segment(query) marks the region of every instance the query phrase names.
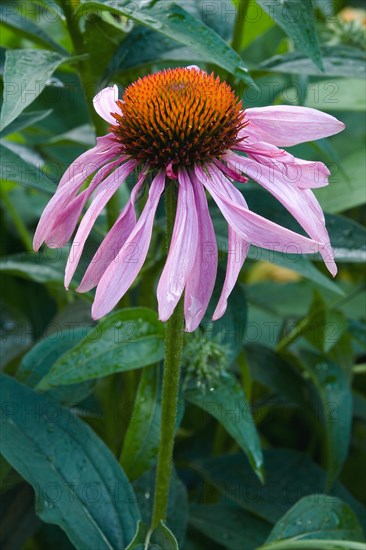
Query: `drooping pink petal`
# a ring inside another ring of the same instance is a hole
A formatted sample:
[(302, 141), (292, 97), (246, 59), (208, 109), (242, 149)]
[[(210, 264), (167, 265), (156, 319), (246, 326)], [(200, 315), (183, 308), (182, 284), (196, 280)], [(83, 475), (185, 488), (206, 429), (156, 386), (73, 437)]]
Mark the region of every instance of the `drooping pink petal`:
[(115, 124), (116, 122), (115, 118), (113, 117), (111, 113), (116, 113), (121, 114), (121, 111), (116, 102), (118, 99), (118, 89), (117, 84), (111, 87), (107, 87), (103, 89), (94, 97), (93, 102), (94, 107), (96, 111), (103, 119), (111, 124)]
[[(234, 193), (240, 193), (222, 173), (213, 165), (205, 165), (210, 177), (208, 177), (200, 166), (195, 167), (195, 172), (200, 181), (203, 183), (214, 199), (228, 223), (243, 239), (259, 247), (286, 253), (291, 252), (293, 253), (295, 248), (297, 254), (304, 253), (310, 253), (314, 254), (325, 247), (324, 243), (318, 242), (298, 234), (264, 218), (242, 206), (238, 202), (228, 198), (228, 186)], [(225, 187), (226, 192), (222, 191)]]
[(199, 325), (204, 315), (213, 291), (216, 277), (218, 260), (218, 252), (215, 234), (211, 218), (209, 213), (207, 201), (202, 184), (195, 179), (194, 174), (190, 173), (190, 178), (193, 189), (198, 220), (198, 242), (196, 254), (192, 269), (188, 277), (185, 289), (184, 300), (184, 307), (186, 326), (186, 331), (191, 332), (195, 330)]
[(82, 254), (86, 240), (90, 233), (95, 221), (107, 203), (120, 186), (125, 179), (134, 169), (137, 166), (138, 162), (134, 160), (129, 160), (117, 169), (100, 184), (94, 197), (80, 224), (71, 247), (65, 271), (65, 286), (67, 289), (74, 274)]
[(115, 259), (118, 253), (126, 242), (136, 224), (136, 216), (134, 207), (136, 198), (142, 186), (146, 176), (146, 172), (142, 171), (138, 180), (131, 193), (130, 198), (117, 219), (113, 226), (107, 234), (103, 241), (94, 255), (77, 290), (79, 292), (86, 292), (96, 287), (107, 268)]
[(83, 181), (91, 174), (106, 162), (112, 159), (120, 150), (120, 146), (113, 141), (114, 135), (111, 133), (96, 139), (97, 143), (93, 148), (85, 152), (75, 159), (65, 172), (62, 177), (57, 188), (59, 189), (65, 185), (69, 180), (73, 179), (77, 176), (81, 177)]
[(78, 220), (87, 201), (100, 183), (105, 179), (107, 175), (124, 161), (126, 157), (121, 157), (117, 160), (109, 163), (99, 169), (86, 189), (67, 203), (65, 207), (61, 209), (54, 217), (50, 225), (48, 233), (45, 238), (47, 246), (51, 248), (58, 248), (62, 247), (67, 243), (75, 229)]
[(173, 233), (168, 255), (167, 259), (158, 284), (157, 292), (159, 315), (160, 320), (165, 321), (170, 317), (182, 294), (195, 260), (198, 242), (198, 222), (194, 195), (191, 181), (185, 169), (181, 168), (178, 172), (178, 201)]
[(228, 254), (226, 274), (221, 294), (218, 302), (212, 317), (212, 320), (216, 320), (223, 316), (226, 311), (228, 299), (237, 281), (240, 272), (249, 251), (250, 245), (246, 240), (242, 238), (234, 231), (230, 225), (228, 227)]
[(344, 129), (345, 125), (334, 117), (330, 115), (314, 109), (305, 107), (280, 105), (281, 106), (272, 106), (246, 109), (245, 119), (250, 123), (239, 133), (242, 137), (247, 136), (252, 142), (262, 141), (280, 146), (291, 146), (296, 144), (320, 139), (336, 134)]
[[(275, 167), (282, 172), (284, 181), (291, 185), (295, 185), (301, 188), (318, 188), (328, 185), (328, 179), (330, 172), (324, 163), (316, 161), (308, 161), (297, 158), (282, 149), (279, 149), (275, 146), (264, 142), (248, 143), (244, 142), (241, 146), (239, 145), (235, 148), (245, 153), (250, 157), (262, 164), (267, 164)], [(231, 157), (226, 157), (227, 160)]]
[[(227, 301), (237, 281), (240, 272), (249, 251), (250, 243), (237, 234), (229, 224), (228, 227), (228, 253), (226, 273), (224, 282), (221, 294), (213, 315), (212, 319), (216, 320), (224, 314), (227, 308)], [(223, 193), (227, 193), (227, 197), (231, 199), (244, 208), (247, 208), (246, 200), (233, 186), (229, 185), (222, 188)]]
[[(49, 236), (52, 230), (55, 219), (62, 215), (65, 209), (75, 196), (84, 183), (84, 177), (82, 174), (78, 174), (60, 189), (57, 190), (54, 196), (50, 199), (43, 212), (37, 226), (33, 240), (33, 247), (35, 251), (38, 251), (40, 247)], [(54, 241), (55, 247), (58, 244)]]
[(236, 163), (242, 170), (253, 179), (257, 181), (283, 204), (310, 236), (314, 240), (322, 244), (322, 248), (319, 250), (330, 272), (335, 275), (337, 271), (333, 256), (328, 233), (325, 226), (323, 215), (319, 216), (318, 212), (321, 210), (314, 195), (311, 193), (310, 189), (302, 189), (284, 182), (282, 173), (275, 164), (267, 162), (264, 164), (256, 161), (252, 158), (243, 157), (231, 152), (226, 155), (231, 161)]
[(142, 213), (130, 235), (115, 259), (108, 267), (102, 277), (97, 287), (94, 303), (92, 309), (92, 315), (94, 319), (98, 319), (110, 312), (127, 291), (137, 276), (145, 260), (150, 243), (153, 224), (155, 213), (162, 193), (164, 189), (165, 180), (165, 176), (164, 172), (160, 171), (151, 184), (148, 198)]

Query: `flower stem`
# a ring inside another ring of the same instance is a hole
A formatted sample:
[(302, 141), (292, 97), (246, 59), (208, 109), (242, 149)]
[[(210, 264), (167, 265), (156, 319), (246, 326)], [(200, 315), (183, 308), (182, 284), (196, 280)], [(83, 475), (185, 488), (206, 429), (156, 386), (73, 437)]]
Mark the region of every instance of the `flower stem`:
[[(166, 324), (165, 354), (162, 395), (161, 441), (159, 450), (155, 488), (152, 524), (152, 529), (156, 528), (161, 520), (165, 520), (166, 516), (170, 483), (177, 411), (180, 375), (180, 367), (183, 344), (183, 296)], [(175, 185), (169, 181), (166, 191), (167, 242), (169, 247), (173, 231), (177, 202)]]

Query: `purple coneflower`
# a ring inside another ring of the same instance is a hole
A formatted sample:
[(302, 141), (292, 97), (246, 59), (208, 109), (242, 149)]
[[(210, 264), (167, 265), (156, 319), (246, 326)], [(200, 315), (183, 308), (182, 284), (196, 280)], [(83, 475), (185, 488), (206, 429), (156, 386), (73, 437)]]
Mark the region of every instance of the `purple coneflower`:
[[(126, 89), (123, 98), (119, 101), (117, 86), (105, 88), (94, 98), (94, 106), (98, 114), (110, 124), (109, 134), (97, 139), (96, 146), (76, 159), (63, 175), (55, 194), (46, 207), (39, 222), (34, 239), (35, 251), (45, 241), (49, 247), (63, 247), (70, 238), (86, 203), (92, 199), (76, 233), (66, 268), (65, 284), (68, 288), (81, 256), (85, 242), (97, 217), (129, 174), (138, 169), (138, 178), (128, 201), (91, 261), (78, 288), (81, 293), (97, 287), (91, 315), (97, 319), (109, 313), (130, 287), (144, 263), (150, 243), (155, 213), (166, 185), (178, 185), (178, 199), (174, 229), (168, 255), (157, 289), (160, 319), (165, 322), (171, 315), (183, 293), (186, 330), (192, 331), (197, 328), (207, 308), (215, 283), (218, 258), (215, 234), (207, 203), (206, 190), (211, 195), (228, 223), (228, 250), (241, 250), (241, 256), (229, 253), (226, 275), (221, 295), (213, 316), (214, 321), (224, 314), (229, 296), (234, 286), (250, 245), (283, 252), (312, 253), (320, 252), (330, 272), (336, 275), (336, 267), (322, 210), (310, 188), (327, 185), (329, 172), (324, 163), (304, 161), (279, 148), (332, 135), (342, 130), (344, 125), (334, 117), (310, 108), (287, 106), (244, 109), (228, 84), (195, 67), (166, 70), (138, 79)], [(300, 235), (250, 211), (243, 195), (233, 184), (233, 180), (244, 184), (247, 180), (244, 174), (257, 181), (281, 202), (306, 231), (310, 238)], [(148, 173), (153, 174), (146, 203), (138, 220), (135, 211), (135, 201)], [(91, 177), (89, 185), (85, 188), (84, 183)]]

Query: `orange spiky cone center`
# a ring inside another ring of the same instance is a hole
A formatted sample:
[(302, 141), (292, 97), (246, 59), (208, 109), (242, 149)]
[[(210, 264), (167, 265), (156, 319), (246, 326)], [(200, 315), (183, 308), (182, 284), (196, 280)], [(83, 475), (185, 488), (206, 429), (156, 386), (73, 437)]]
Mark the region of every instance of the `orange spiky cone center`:
[(151, 166), (161, 167), (169, 165), (190, 166), (198, 162), (202, 162), (218, 157), (238, 141), (237, 134), (245, 125), (241, 102), (236, 97), (229, 85), (213, 75), (191, 68), (178, 68), (165, 70), (139, 79), (125, 90), (122, 100), (117, 102), (122, 114), (112, 113), (117, 122), (111, 128), (124, 153), (142, 161), (148, 162)]

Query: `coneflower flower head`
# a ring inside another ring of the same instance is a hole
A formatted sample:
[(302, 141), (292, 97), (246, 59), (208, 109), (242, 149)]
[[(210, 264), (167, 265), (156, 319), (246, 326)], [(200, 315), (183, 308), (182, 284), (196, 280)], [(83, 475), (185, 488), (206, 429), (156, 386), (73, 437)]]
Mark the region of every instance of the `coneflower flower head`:
[[(178, 189), (177, 209), (173, 233), (167, 259), (160, 278), (157, 290), (160, 320), (167, 321), (184, 292), (184, 309), (187, 331), (193, 331), (201, 322), (211, 297), (216, 277), (218, 256), (215, 234), (207, 203), (206, 190), (211, 195), (228, 223), (228, 258), (226, 275), (221, 295), (213, 316), (214, 320), (223, 315), (227, 306), (227, 300), (234, 286), (251, 244), (283, 252), (312, 253), (320, 252), (330, 272), (335, 276), (336, 268), (322, 210), (310, 188), (327, 185), (329, 172), (324, 163), (304, 161), (279, 148), (326, 137), (342, 130), (345, 126), (332, 116), (310, 108), (287, 106), (266, 107), (243, 110), (241, 103), (227, 84), (193, 66), (162, 71), (139, 79), (128, 87), (120, 101), (117, 86), (104, 89), (94, 99), (94, 106), (99, 115), (110, 124), (109, 134), (97, 139), (96, 147), (77, 158), (64, 174), (54, 195), (44, 210), (34, 237), (35, 251), (45, 241), (49, 247), (63, 247), (73, 234), (85, 205), (91, 199), (89, 206), (78, 227), (66, 266), (65, 283), (68, 287), (82, 254), (85, 243), (96, 219), (127, 176), (137, 169), (139, 174), (128, 201), (101, 244), (85, 273), (78, 290), (84, 292), (97, 287), (91, 315), (97, 319), (111, 311), (135, 280), (146, 258), (151, 238), (155, 213), (166, 185), (176, 185)], [(310, 236), (306, 237), (278, 225), (250, 211), (243, 195), (232, 182), (246, 183), (247, 176), (257, 181), (283, 204)], [(137, 220), (135, 202), (150, 171), (153, 176), (145, 206)], [(84, 182), (91, 177), (89, 184), (85, 189)]]

